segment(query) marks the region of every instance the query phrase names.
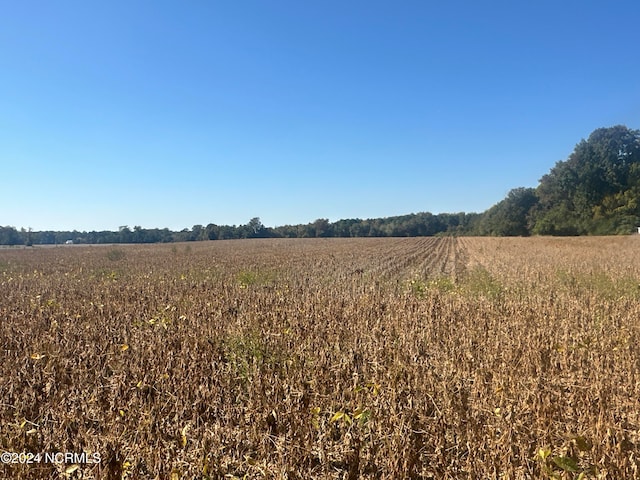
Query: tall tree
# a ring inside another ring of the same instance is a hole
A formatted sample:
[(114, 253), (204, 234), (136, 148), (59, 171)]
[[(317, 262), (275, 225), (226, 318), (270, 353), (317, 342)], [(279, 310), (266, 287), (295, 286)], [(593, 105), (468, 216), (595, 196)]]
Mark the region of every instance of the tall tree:
[(634, 195), (626, 195), (625, 191), (638, 191), (638, 176), (640, 160), (640, 131), (619, 125), (614, 127), (597, 129), (588, 138), (577, 144), (573, 152), (566, 161), (559, 162), (547, 175), (543, 176), (537, 189), (540, 204), (535, 214), (534, 232), (541, 234), (591, 234), (596, 233), (603, 234), (620, 233), (621, 216), (627, 216), (624, 224), (637, 223), (640, 218), (640, 212), (634, 202)]
[(485, 213), (479, 227), (479, 233), (486, 235), (503, 236), (527, 236), (530, 232), (530, 215), (533, 208), (538, 204), (538, 198), (535, 189), (522, 187), (511, 190), (505, 199), (492, 207)]
[(259, 217), (253, 217), (247, 225), (247, 236), (250, 238), (255, 238), (264, 237), (266, 232), (264, 226), (261, 221)]
[(24, 242), (20, 234), (15, 228), (10, 226), (0, 227), (0, 244), (5, 245), (20, 245), (24, 243)]

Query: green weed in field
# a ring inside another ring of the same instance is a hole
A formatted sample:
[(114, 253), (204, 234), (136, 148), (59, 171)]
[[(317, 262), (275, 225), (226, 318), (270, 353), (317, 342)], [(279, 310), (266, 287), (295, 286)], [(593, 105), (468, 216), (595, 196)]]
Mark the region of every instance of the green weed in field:
[(125, 258), (126, 254), (124, 250), (117, 248), (113, 248), (107, 252), (106, 257), (111, 261), (119, 261)]
[(241, 288), (246, 288), (253, 285), (270, 285), (274, 283), (276, 279), (276, 273), (268, 271), (252, 270), (245, 270), (237, 273), (237, 279), (240, 284)]
[(618, 277), (612, 276), (601, 270), (596, 270), (589, 272), (584, 272), (576, 273), (566, 270), (561, 269), (556, 272), (556, 277), (558, 282), (563, 289), (569, 293), (576, 296), (584, 294), (594, 295), (604, 300), (613, 300), (621, 298), (627, 298), (636, 299), (640, 297), (640, 283), (637, 278), (629, 275)]
[(467, 271), (461, 283), (461, 291), (474, 296), (485, 296), (491, 298), (497, 298), (503, 293), (503, 287), (499, 281), (484, 267), (479, 266)]

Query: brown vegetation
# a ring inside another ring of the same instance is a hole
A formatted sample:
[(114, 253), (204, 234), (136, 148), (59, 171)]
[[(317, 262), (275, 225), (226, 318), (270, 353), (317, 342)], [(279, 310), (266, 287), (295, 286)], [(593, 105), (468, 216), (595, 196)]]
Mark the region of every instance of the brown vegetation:
[(219, 478), (276, 479), (640, 478), (640, 321), (640, 241), (639, 237), (557, 239), (433, 238), (220, 241), (176, 245), (50, 248), (0, 251), (0, 450), (11, 452), (99, 452), (100, 463), (0, 464), (2, 478), (167, 479)]

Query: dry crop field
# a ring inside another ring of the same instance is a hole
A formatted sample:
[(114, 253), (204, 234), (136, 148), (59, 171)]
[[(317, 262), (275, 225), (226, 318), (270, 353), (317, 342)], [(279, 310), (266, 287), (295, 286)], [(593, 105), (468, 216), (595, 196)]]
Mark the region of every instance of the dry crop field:
[[(609, 238), (431, 238), (255, 240), (143, 246), (84, 246), (0, 250), (0, 423), (1, 479), (478, 479), (491, 478), (640, 479), (640, 236)], [(36, 455), (54, 452), (77, 454), (52, 461)]]

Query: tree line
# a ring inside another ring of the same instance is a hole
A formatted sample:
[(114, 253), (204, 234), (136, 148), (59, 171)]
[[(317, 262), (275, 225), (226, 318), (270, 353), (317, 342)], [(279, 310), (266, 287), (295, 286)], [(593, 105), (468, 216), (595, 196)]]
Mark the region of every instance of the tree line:
[(307, 224), (266, 227), (258, 216), (241, 225), (198, 225), (178, 231), (165, 229), (122, 226), (116, 231), (34, 231), (23, 228), (19, 230), (10, 226), (0, 227), (0, 245), (28, 245), (63, 244), (69, 242), (85, 244), (150, 243), (260, 238), (370, 237), (456, 235), (508, 236), (549, 235), (604, 235), (632, 233), (640, 223), (640, 131), (618, 126), (596, 129), (588, 138), (579, 142), (567, 160), (557, 162), (551, 170), (541, 178), (537, 188), (518, 187), (510, 191), (506, 198), (482, 213), (448, 213), (434, 214), (427, 212), (373, 219), (345, 219), (331, 222), (327, 219), (319, 219)]
[(262, 238), (371, 237), (402, 236), (430, 236), (440, 234), (460, 235), (465, 233), (478, 214), (444, 214), (419, 213), (401, 216), (372, 219), (348, 219), (331, 222), (327, 219), (319, 219), (307, 224), (265, 227), (258, 217), (253, 218), (246, 224), (236, 226), (209, 224), (205, 226), (196, 224), (190, 229), (186, 228), (180, 231), (172, 231), (168, 229), (146, 229), (136, 225), (133, 229), (123, 225), (116, 231), (45, 231), (17, 230), (13, 227), (0, 227), (0, 245), (48, 245), (72, 243), (77, 244), (157, 243)]
[(480, 235), (494, 235), (498, 236), (517, 235), (604, 235), (627, 234), (634, 232), (640, 224), (640, 130), (633, 130), (621, 125), (597, 129), (588, 138), (579, 142), (567, 160), (557, 162), (551, 170), (541, 178), (537, 188), (517, 188), (508, 193), (506, 198), (485, 212), (473, 233)]

